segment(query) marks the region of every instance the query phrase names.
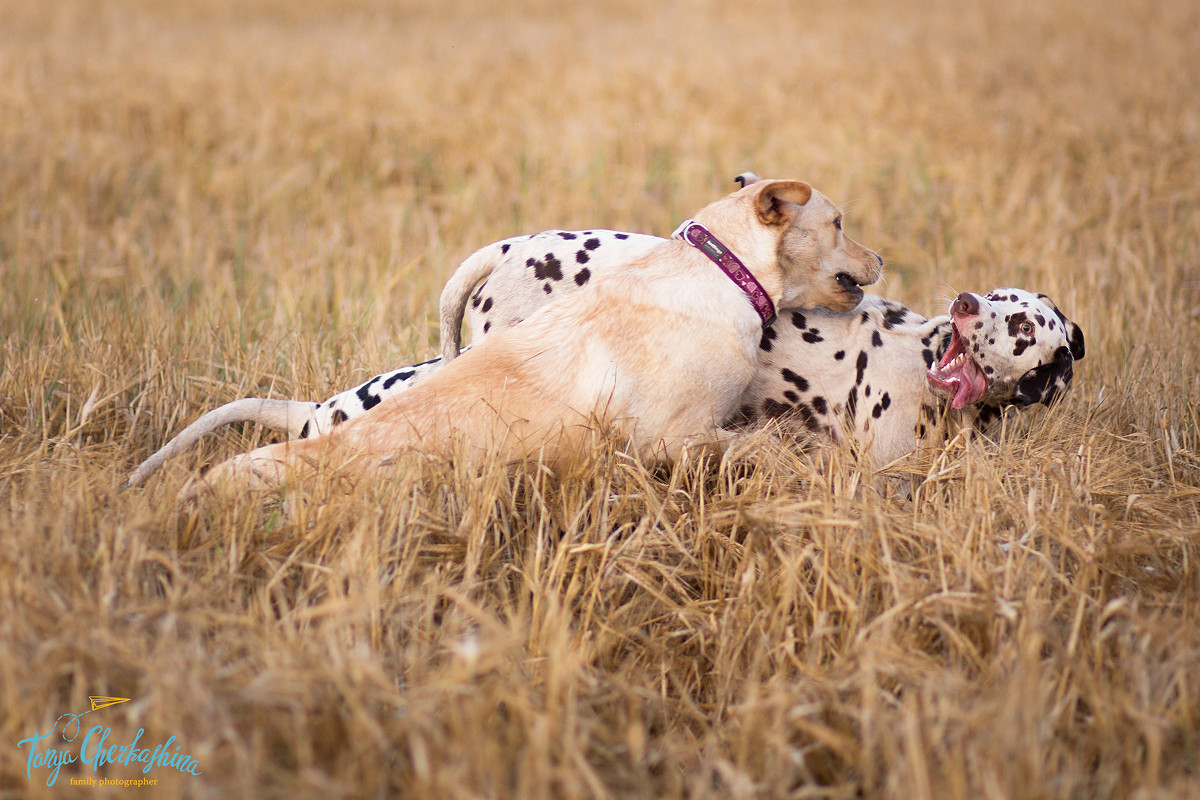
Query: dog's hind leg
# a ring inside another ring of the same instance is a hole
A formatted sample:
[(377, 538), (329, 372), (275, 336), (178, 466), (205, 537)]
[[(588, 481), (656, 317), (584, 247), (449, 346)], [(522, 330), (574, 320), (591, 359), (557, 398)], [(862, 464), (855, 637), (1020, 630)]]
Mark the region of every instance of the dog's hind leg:
[(240, 422), (256, 422), (270, 429), (287, 433), (288, 437), (294, 439), (299, 438), (304, 427), (312, 421), (318, 404), (308, 402), (274, 399), (248, 398), (232, 402), (206, 413), (192, 423), (141, 464), (123, 484), (124, 488), (136, 487), (162, 466), (166, 461), (194, 444), (204, 436), (228, 424)]

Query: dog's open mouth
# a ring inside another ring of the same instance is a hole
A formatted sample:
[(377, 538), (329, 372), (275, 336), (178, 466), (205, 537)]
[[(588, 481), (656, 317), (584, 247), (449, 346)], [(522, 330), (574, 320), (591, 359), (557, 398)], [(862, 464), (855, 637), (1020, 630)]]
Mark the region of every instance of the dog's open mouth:
[(849, 274), (845, 272), (840, 272), (835, 276), (835, 280), (842, 289), (853, 294), (857, 291), (861, 291), (859, 283)]
[(950, 395), (952, 407), (956, 410), (977, 402), (984, 396), (988, 389), (989, 383), (980, 367), (966, 351), (966, 347), (955, 322), (952, 322), (952, 342), (939, 363), (927, 371), (927, 379), (933, 386), (940, 389)]
[(852, 310), (862, 298), (864, 293), (859, 283), (852, 276), (842, 271), (835, 276), (835, 280), (841, 289), (848, 297), (854, 301), (853, 306), (848, 306), (845, 310)]

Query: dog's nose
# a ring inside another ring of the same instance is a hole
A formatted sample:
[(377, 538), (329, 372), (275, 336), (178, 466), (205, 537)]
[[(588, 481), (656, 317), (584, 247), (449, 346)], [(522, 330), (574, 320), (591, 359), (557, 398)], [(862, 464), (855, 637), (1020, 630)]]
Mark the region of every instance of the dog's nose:
[(979, 303), (977, 298), (971, 293), (964, 292), (959, 294), (955, 301), (951, 304), (951, 313), (955, 315), (964, 316), (972, 316), (979, 313)]
[(877, 261), (879, 268), (882, 269), (884, 265), (884, 262), (881, 256), (877, 253), (872, 253)]

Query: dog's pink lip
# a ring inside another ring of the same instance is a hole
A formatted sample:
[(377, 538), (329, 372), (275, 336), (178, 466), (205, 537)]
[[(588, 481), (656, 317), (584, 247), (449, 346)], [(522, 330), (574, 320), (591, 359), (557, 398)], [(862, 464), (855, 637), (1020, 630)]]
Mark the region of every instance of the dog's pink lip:
[(967, 351), (966, 345), (959, 331), (957, 318), (952, 318), (952, 341), (946, 352), (938, 364), (927, 371), (927, 381), (936, 388), (950, 395), (952, 408), (959, 409), (979, 401), (986, 393), (989, 387), (989, 383), (983, 371)]

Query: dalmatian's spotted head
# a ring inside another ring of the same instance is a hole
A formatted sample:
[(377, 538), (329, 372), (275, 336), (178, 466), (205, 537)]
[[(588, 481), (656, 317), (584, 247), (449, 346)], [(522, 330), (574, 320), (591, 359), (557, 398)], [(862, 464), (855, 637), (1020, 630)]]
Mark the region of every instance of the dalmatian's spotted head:
[(963, 292), (950, 304), (951, 340), (941, 360), (927, 372), (927, 380), (934, 389), (949, 396), (955, 410), (977, 403), (1027, 405), (1038, 403), (1049, 404), (1071, 384), (1074, 361), (1084, 357), (1084, 338), (1080, 328), (1064, 316), (1047, 296), (1018, 289), (995, 289), (984, 296)]

